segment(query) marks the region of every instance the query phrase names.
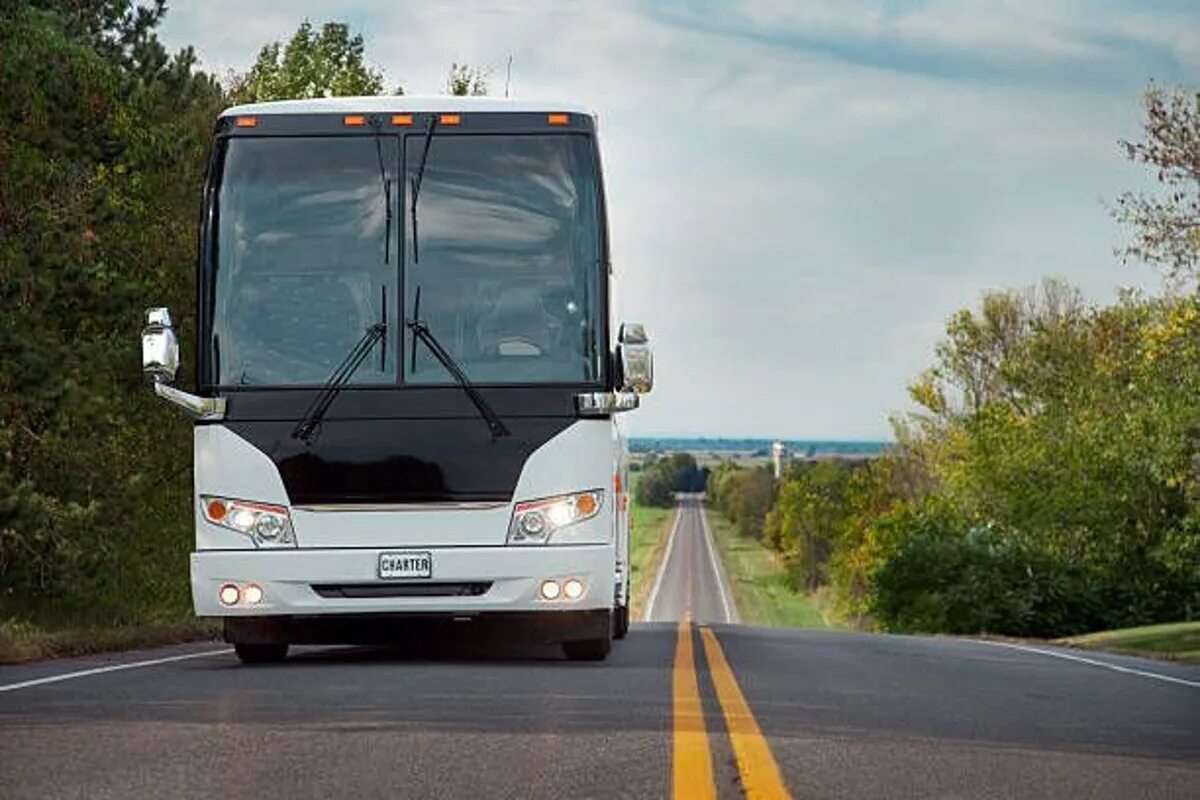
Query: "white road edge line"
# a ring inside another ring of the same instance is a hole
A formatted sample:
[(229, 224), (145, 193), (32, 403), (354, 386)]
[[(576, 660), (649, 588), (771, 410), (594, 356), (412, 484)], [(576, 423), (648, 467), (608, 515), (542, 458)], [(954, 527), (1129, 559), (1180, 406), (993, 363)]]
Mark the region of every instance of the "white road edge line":
[(736, 610), (736, 604), (731, 602), (728, 587), (725, 582), (721, 566), (717, 561), (715, 544), (708, 525), (706, 511), (702, 502), (698, 508), (700, 514), (701, 524), (711, 565), (715, 574), (727, 623), (733, 624), (739, 622)]
[(643, 622), (652, 622), (652, 614), (663, 580), (665, 572), (670, 561), (674, 546), (676, 535), (682, 516), (682, 505), (676, 505), (676, 513), (669, 536), (667, 548), (662, 561), (659, 566), (655, 581), (643, 615)]
[(158, 665), (183, 660), (227, 654), (233, 652), (232, 648), (201, 652), (119, 664), (44, 677), (0, 686), (0, 692), (5, 692), (100, 674), (124, 670)]
[(1048, 656), (1108, 669), (1119, 672), (1195, 688), (1200, 688), (1200, 682), (1163, 674), (1132, 668), (1062, 652), (1007, 642), (987, 640), (976, 640), (980, 643)]

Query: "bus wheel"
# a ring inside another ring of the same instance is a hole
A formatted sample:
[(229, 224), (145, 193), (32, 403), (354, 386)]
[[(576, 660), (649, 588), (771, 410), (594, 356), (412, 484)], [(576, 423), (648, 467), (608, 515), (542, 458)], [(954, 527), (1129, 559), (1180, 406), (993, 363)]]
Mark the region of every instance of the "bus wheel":
[(619, 640), (624, 638), (629, 631), (630, 621), (630, 613), (628, 605), (617, 607), (615, 616), (613, 637)]
[(561, 644), (567, 659), (574, 661), (601, 661), (606, 659), (611, 649), (611, 637), (603, 637), (605, 638), (582, 640), (566, 641)]
[(234, 645), (236, 654), (240, 661), (244, 664), (252, 664), (275, 663), (285, 659), (289, 648), (287, 644), (245, 644), (239, 643)]

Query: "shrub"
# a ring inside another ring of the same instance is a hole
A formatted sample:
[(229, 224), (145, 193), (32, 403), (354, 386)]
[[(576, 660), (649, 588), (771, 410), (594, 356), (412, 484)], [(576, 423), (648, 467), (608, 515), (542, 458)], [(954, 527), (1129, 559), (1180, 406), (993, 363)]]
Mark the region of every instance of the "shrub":
[(1016, 636), (1056, 637), (1092, 630), (1103, 621), (1102, 591), (1088, 571), (995, 530), (981, 527), (956, 535), (933, 529), (919, 530), (874, 574), (871, 610), (884, 629), (909, 632), (990, 633)]

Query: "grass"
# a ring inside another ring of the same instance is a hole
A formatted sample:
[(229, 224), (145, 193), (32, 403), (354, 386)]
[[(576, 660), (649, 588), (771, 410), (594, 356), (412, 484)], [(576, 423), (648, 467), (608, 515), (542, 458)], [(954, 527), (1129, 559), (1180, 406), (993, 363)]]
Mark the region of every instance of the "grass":
[(1181, 622), (1106, 631), (1059, 639), (1056, 643), (1080, 648), (1101, 650), (1134, 655), (1148, 656), (1200, 664), (1200, 622)]
[(718, 512), (710, 512), (708, 516), (709, 525), (723, 560), (740, 617), (743, 623), (766, 626), (824, 628), (831, 627), (827, 615), (823, 613), (816, 599), (791, 589), (787, 582), (784, 568), (777, 560), (772, 552), (757, 541), (740, 535), (731, 523)]
[(632, 596), (631, 611), (633, 620), (640, 619), (656, 574), (663, 558), (671, 524), (675, 514), (674, 509), (633, 506), (631, 512), (630, 554), (632, 582), (631, 586)]
[(106, 628), (71, 628), (48, 630), (31, 625), (0, 621), (0, 664), (11, 664), (50, 658), (76, 656), (102, 652), (145, 648), (196, 641), (214, 640), (220, 635), (219, 624), (197, 619), (173, 625), (159, 625)]
[(675, 508), (660, 508), (643, 506), (633, 501), (640, 474), (633, 472), (630, 476), (629, 496), (630, 503), (631, 619), (640, 620), (656, 574), (663, 558), (675, 512)]

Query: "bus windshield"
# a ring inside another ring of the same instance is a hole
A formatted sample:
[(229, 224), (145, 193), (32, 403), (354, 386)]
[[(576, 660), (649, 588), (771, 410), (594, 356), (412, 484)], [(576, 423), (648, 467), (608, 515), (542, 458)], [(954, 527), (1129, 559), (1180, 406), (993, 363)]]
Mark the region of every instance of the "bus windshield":
[[(385, 180), (393, 181), (398, 154), (395, 137), (361, 137), (234, 138), (227, 143), (217, 202), (216, 256), (210, 362), (215, 383), (230, 385), (298, 385), (323, 383), (371, 326), (393, 316), (397, 290), (396, 246), (388, 242), (388, 201)], [(354, 375), (353, 383), (395, 383), (394, 324)]]
[[(599, 381), (604, 352), (597, 172), (589, 139), (571, 135), (449, 135), (437, 131), (430, 140), (415, 211), (411, 207), (413, 189), (424, 153), (423, 133), (406, 137), (406, 176), (405, 317), (417, 314), (474, 383), (587, 382)], [(418, 344), (403, 365), (406, 383), (448, 383), (452, 378), (428, 350)]]
[(437, 130), (431, 139), (412, 230), (411, 190), (424, 145), (424, 130), (405, 137), (405, 170), (400, 172), (399, 136), (247, 137), (230, 139), (225, 145), (216, 202), (208, 374), (216, 385), (277, 386), (322, 384), (369, 328), (382, 322), (388, 327), (347, 385), (448, 384), (455, 380), (404, 324), (417, 314), (473, 383), (595, 383), (601, 379), (605, 349), (598, 170), (590, 140), (582, 135), (450, 134)]

